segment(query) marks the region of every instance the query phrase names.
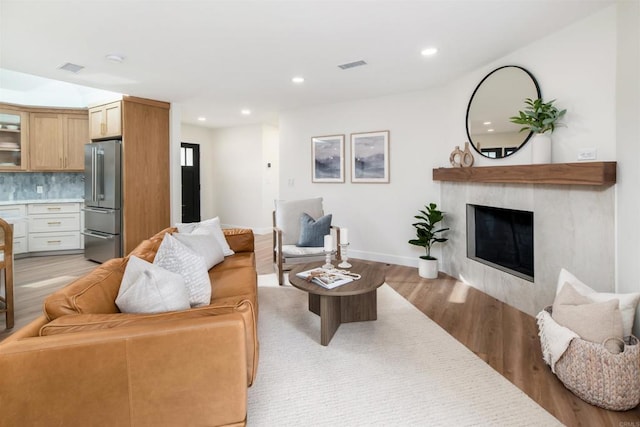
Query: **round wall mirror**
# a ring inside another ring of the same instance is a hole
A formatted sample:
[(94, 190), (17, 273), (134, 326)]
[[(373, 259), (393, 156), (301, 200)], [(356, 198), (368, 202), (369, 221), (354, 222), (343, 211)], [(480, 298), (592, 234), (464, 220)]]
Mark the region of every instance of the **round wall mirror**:
[(541, 97), (539, 85), (531, 73), (522, 67), (510, 65), (498, 68), (489, 73), (478, 85), (472, 95), (468, 105), (466, 117), (466, 129), (469, 140), (476, 151), (485, 157), (492, 158), (501, 158), (506, 157), (514, 153), (527, 142), (532, 133), (520, 132), (521, 126), (510, 122), (509, 117), (518, 115), (518, 111), (523, 110), (526, 98), (536, 99)]

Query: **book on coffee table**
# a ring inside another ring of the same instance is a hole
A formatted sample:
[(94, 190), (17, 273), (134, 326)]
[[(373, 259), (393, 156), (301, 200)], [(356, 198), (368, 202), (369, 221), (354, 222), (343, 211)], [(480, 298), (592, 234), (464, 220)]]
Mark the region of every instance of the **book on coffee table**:
[(328, 289), (333, 289), (351, 282), (360, 278), (360, 275), (355, 274), (333, 269), (316, 268), (310, 270), (304, 271), (297, 274), (298, 277), (314, 283)]

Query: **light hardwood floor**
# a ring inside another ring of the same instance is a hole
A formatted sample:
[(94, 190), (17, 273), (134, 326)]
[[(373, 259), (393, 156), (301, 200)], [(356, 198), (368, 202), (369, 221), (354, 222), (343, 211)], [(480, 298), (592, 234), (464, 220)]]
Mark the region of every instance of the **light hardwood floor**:
[[(385, 270), (386, 282), (401, 295), (548, 411), (564, 424), (570, 426), (585, 426), (640, 427), (640, 407), (624, 412), (608, 411), (588, 404), (577, 398), (560, 383), (543, 362), (534, 318), (452, 278), (443, 274), (436, 280), (420, 279), (415, 268), (370, 262), (380, 266)], [(20, 259), (16, 261), (15, 293), (16, 297), (16, 330), (39, 315), (43, 299), (56, 289), (96, 267), (95, 263), (86, 260), (80, 255)], [(258, 274), (273, 273), (270, 235), (256, 235), (256, 257)], [(0, 332), (0, 340), (9, 335), (11, 331)], [(49, 279), (67, 276), (65, 278), (48, 283)]]

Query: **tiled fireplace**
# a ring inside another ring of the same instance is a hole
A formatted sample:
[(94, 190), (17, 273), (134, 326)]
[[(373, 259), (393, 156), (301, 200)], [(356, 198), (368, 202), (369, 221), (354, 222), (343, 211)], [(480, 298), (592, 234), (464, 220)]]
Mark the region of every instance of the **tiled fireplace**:
[[(461, 182), (442, 181), (441, 186), (441, 207), (446, 214), (445, 225), (451, 228), (447, 236), (450, 240), (442, 246), (441, 270), (512, 306), (532, 315), (553, 302), (558, 274), (563, 266), (599, 291), (614, 291), (615, 242), (615, 186), (524, 184)], [(467, 257), (467, 204), (505, 208), (533, 212), (534, 248), (534, 282), (527, 280), (476, 261)]]

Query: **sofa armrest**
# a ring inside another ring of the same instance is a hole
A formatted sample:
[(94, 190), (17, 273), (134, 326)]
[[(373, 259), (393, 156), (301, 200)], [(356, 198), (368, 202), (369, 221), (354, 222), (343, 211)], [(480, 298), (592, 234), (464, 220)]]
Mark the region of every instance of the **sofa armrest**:
[(223, 232), (227, 241), (234, 252), (254, 252), (254, 236), (252, 230), (248, 229), (230, 228), (232, 229), (223, 229)]
[(81, 425), (92, 418), (104, 425), (224, 425), (244, 422), (246, 418), (247, 387), (245, 329), (241, 314), (232, 313), (208, 318), (178, 320), (160, 328), (156, 326), (143, 326), (24, 339), (0, 344), (0, 405), (5, 425)]

